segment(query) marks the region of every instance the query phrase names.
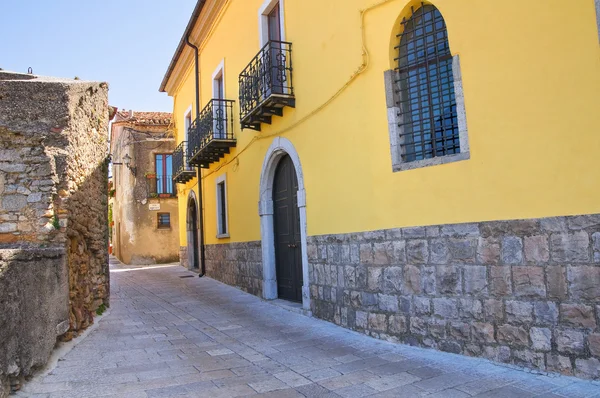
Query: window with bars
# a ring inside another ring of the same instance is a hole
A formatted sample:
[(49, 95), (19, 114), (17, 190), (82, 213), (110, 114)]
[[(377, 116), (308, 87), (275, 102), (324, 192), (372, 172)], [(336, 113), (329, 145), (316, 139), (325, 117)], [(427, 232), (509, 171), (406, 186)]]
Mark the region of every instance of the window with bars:
[(399, 109), (397, 134), (400, 151), (401, 162), (410, 162), (448, 155), (461, 153), (459, 133), (459, 125), (455, 95), (453, 69), (453, 58), (450, 51), (445, 21), (437, 8), (431, 5), (422, 5), (407, 19), (403, 19), (398, 50), (396, 77), (397, 105)]
[(157, 216), (157, 228), (161, 229), (165, 228), (169, 228), (171, 227), (170, 222), (170, 213), (158, 213)]

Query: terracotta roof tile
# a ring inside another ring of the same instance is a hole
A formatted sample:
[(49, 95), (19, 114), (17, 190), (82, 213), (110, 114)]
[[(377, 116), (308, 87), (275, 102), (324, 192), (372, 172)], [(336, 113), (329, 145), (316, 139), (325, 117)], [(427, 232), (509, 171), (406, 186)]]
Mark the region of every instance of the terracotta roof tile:
[(126, 122), (135, 125), (143, 125), (147, 126), (149, 125), (168, 126), (171, 122), (172, 114), (167, 112), (150, 112), (122, 111), (118, 111), (116, 116), (113, 122), (116, 123), (122, 122)]

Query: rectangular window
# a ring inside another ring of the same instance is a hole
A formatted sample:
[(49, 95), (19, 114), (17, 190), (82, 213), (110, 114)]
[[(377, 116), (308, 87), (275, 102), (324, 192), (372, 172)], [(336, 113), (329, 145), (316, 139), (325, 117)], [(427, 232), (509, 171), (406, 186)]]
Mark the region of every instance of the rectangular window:
[(226, 187), (225, 174), (217, 179), (217, 186), (216, 184), (217, 192), (217, 237), (228, 237), (228, 226), (227, 203), (227, 192)]
[(172, 178), (173, 171), (172, 160), (172, 154), (155, 154), (155, 161), (156, 183), (156, 193), (160, 195), (161, 194), (167, 194), (174, 195), (174, 186)]
[(190, 106), (186, 112), (184, 116), (184, 141), (188, 142), (188, 136), (190, 126), (191, 128), (192, 122), (192, 107)]
[(164, 228), (169, 228), (171, 227), (170, 222), (170, 213), (158, 213), (157, 215), (157, 219), (158, 223), (157, 226), (159, 229)]

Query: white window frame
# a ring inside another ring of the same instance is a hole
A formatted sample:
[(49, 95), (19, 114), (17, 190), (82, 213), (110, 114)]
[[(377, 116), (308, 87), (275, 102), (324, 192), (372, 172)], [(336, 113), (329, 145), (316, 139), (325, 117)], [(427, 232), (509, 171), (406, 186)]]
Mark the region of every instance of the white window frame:
[(192, 108), (192, 107), (191, 103), (184, 113), (184, 130), (183, 141), (188, 141), (188, 130), (190, 126), (188, 126), (186, 122), (189, 114), (190, 118), (190, 125), (193, 121)]
[[(216, 178), (215, 184), (216, 194), (216, 212), (217, 220), (216, 218), (217, 228), (217, 239), (229, 238), (228, 209), (228, 202), (227, 195), (228, 189), (227, 190), (226, 172), (220, 176)], [(224, 188), (224, 209), (221, 206), (221, 202), (219, 192), (219, 184), (223, 184)], [(225, 216), (225, 223), (226, 231), (221, 231), (221, 215), (224, 210)]]
[(279, 4), (280, 16), (281, 41), (286, 41), (285, 35), (284, 0), (265, 0), (259, 9), (258, 14), (259, 24), (259, 28), (260, 48), (264, 47), (269, 40), (268, 33), (268, 14), (272, 11), (276, 4)]
[[(225, 99), (226, 95), (224, 64), (224, 58), (219, 64), (215, 70), (212, 75), (212, 99), (216, 99), (218, 90), (218, 80), (216, 79), (221, 79), (223, 88), (223, 99)], [(227, 122), (223, 121), (222, 131), (227, 135)], [(217, 122), (215, 117), (213, 120), (213, 132), (217, 132)], [(217, 116), (216, 115), (217, 108), (213, 106), (213, 116)], [(224, 139), (227, 137), (212, 137), (218, 139)], [(226, 113), (226, 108), (224, 108), (224, 109)]]

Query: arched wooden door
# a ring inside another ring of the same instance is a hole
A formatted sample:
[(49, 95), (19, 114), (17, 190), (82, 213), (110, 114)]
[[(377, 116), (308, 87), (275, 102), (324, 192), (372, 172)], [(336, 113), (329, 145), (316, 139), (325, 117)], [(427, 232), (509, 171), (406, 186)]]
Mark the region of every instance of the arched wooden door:
[(198, 222), (198, 215), (196, 202), (193, 197), (188, 200), (187, 219), (187, 239), (188, 255), (188, 259), (190, 266), (194, 269), (199, 269), (199, 255), (198, 250), (199, 244), (198, 235), (199, 237)]
[(302, 292), (303, 278), (301, 256), (300, 218), (297, 200), (298, 184), (293, 162), (289, 156), (285, 155), (280, 161), (276, 169), (273, 186), (275, 256), (278, 294), (279, 298), (291, 301), (302, 302)]

